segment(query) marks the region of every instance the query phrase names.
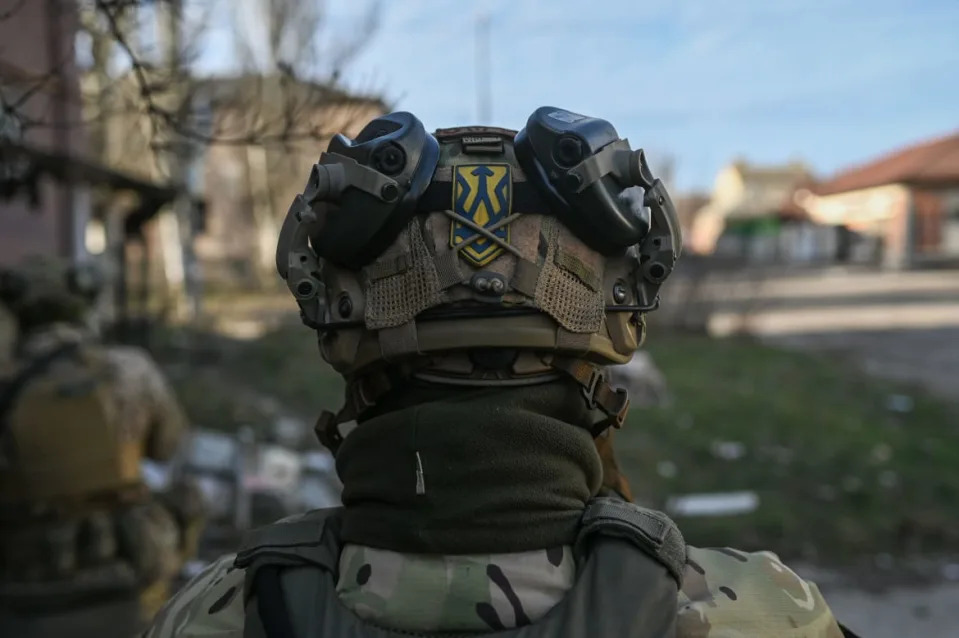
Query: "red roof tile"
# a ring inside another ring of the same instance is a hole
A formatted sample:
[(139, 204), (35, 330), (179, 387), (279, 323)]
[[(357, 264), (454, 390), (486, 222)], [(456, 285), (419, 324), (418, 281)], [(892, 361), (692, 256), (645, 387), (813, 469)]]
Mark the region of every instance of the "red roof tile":
[(938, 183), (959, 183), (959, 131), (957, 133), (915, 145), (886, 155), (874, 161), (853, 168), (839, 174), (833, 178), (817, 185), (815, 191), (819, 196), (895, 183), (929, 184)]

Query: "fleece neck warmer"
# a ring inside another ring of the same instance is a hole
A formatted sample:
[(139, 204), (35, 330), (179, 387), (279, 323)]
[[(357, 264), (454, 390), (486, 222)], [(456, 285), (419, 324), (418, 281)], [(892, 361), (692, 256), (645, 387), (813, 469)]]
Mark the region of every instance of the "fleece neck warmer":
[(448, 554), (520, 552), (572, 544), (585, 504), (599, 492), (603, 469), (593, 439), (585, 428), (595, 419), (586, 406), (578, 387), (562, 380), (538, 386), (470, 389), (411, 385), (389, 397), (346, 438), (337, 454), (337, 470), (344, 485), (342, 542), (409, 553)]

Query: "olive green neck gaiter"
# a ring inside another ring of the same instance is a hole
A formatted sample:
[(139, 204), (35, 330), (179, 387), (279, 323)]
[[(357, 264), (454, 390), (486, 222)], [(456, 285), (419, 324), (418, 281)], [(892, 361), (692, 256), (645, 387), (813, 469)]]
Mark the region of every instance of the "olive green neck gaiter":
[(533, 387), (468, 389), (408, 386), (378, 406), (379, 413), (363, 421), (344, 441), (337, 456), (337, 470), (344, 485), (342, 542), (411, 553), (446, 554), (521, 552), (573, 543), (584, 505), (599, 492), (603, 470), (591, 435), (582, 428), (593, 421), (577, 386), (564, 382), (553, 382)]

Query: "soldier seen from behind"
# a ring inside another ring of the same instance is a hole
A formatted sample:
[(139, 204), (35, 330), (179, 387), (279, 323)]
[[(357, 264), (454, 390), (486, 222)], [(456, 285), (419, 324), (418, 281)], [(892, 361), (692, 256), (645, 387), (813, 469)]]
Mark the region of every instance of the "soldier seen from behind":
[(182, 483), (152, 495), (141, 479), (141, 460), (169, 461), (186, 433), (186, 418), (159, 369), (146, 352), (132, 347), (108, 347), (98, 341), (88, 319), (101, 286), (99, 272), (92, 267), (68, 266), (52, 259), (35, 257), (16, 268), (0, 271), (0, 302), (16, 322), (16, 337), (0, 375), (0, 636), (27, 638), (34, 636), (133, 636), (170, 595), (170, 586), (195, 546), (201, 519), (200, 492)]
[[(546, 106), (533, 113), (522, 132), (482, 126), (439, 130), (432, 134), (410, 113), (396, 113), (371, 121), (355, 140), (335, 136), (288, 213), (278, 246), (277, 268), (296, 299), (305, 325), (317, 333), (321, 356), (347, 380), (346, 404), (337, 414), (323, 413), (316, 427), (321, 441), (335, 453), (344, 507), (310, 512), (255, 531), (237, 554), (214, 563), (168, 603), (146, 635), (150, 638), (198, 636), (293, 638), (459, 634), (506, 636), (840, 638), (843, 633), (816, 587), (800, 578), (772, 554), (689, 547), (669, 517), (629, 502), (629, 486), (616, 469), (609, 432), (625, 425), (629, 399), (607, 381), (605, 366), (627, 363), (645, 339), (645, 314), (656, 309), (659, 290), (681, 254), (681, 238), (668, 195), (643, 158), (605, 121)], [(641, 414), (628, 426), (642, 427)]]

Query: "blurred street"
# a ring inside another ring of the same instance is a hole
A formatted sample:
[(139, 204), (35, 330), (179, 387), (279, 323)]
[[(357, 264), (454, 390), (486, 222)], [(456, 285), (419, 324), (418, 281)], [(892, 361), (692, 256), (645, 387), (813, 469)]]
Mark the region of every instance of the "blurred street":
[(954, 638), (959, 627), (959, 584), (928, 587), (902, 588), (880, 594), (871, 593), (857, 588), (832, 589), (824, 588), (823, 593), (836, 615), (850, 628), (864, 638), (902, 638), (915, 636), (925, 638)]
[[(864, 638), (903, 638), (917, 636), (925, 638), (951, 638), (955, 636), (959, 621), (959, 565), (952, 564), (947, 571), (954, 577), (949, 583), (921, 583), (922, 577), (910, 586), (881, 584), (879, 579), (862, 578), (858, 583), (851, 582), (851, 575), (834, 573), (820, 568), (798, 565), (796, 569), (798, 573), (816, 583), (837, 616), (852, 630)], [(937, 570), (937, 565), (923, 565), (927, 571)]]

